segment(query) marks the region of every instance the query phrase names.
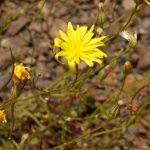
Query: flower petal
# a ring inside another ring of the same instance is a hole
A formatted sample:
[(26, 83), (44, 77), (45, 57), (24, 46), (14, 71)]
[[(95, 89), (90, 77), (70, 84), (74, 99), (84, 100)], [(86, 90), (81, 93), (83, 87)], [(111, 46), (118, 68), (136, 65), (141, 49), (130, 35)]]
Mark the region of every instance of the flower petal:
[(74, 58), (76, 59), (75, 60), (78, 65), (80, 64), (80, 60), (78, 56)]
[(93, 62), (89, 59), (83, 58), (85, 57), (80, 57), (81, 59), (87, 63), (89, 67), (92, 67), (93, 66)]
[(83, 46), (90, 41), (94, 34), (95, 33), (90, 33), (88, 36), (84, 37), (82, 43), (81, 44), (81, 48)]
[(75, 66), (74, 67), (75, 61), (73, 59), (72, 61), (68, 61), (68, 65), (70, 70), (75, 73), (76, 73)]
[[(106, 54), (97, 48), (93, 50), (95, 51), (100, 55), (105, 56), (107, 59), (107, 54)], [(101, 58), (103, 58), (102, 56)], [(93, 52), (93, 54), (94, 54), (94, 53)]]
[(80, 28), (81, 36), (82, 38), (85, 34), (87, 29), (87, 27), (83, 26), (81, 27)]
[(61, 47), (61, 45), (62, 41), (58, 38), (55, 38), (54, 41), (54, 45), (57, 47)]
[(90, 59), (87, 54), (83, 53), (85, 52), (81, 52), (77, 55), (79, 55), (79, 57), (84, 57), (86, 59)]
[(71, 23), (72, 22), (68, 22), (68, 29), (71, 29), (71, 31), (74, 31), (73, 27)]
[[(94, 38), (96, 39), (91, 39), (88, 44), (89, 45), (100, 43), (103, 45), (105, 45), (102, 41), (101, 43), (101, 39), (104, 39), (102, 38)], [(105, 35), (104, 38), (106, 37)]]
[(101, 60), (91, 56), (90, 57), (91, 60), (99, 63), (100, 64), (103, 62)]
[(54, 44), (53, 49), (53, 53), (56, 54), (56, 46)]
[(63, 63), (60, 61), (59, 61), (58, 57), (60, 56), (64, 56), (68, 54), (67, 52), (63, 51), (60, 52), (55, 55), (55, 59), (60, 63), (63, 64), (65, 63)]
[(69, 42), (69, 38), (68, 37), (63, 31), (59, 30), (59, 33), (62, 39), (66, 41), (68, 43)]
[(90, 34), (93, 32), (95, 25), (93, 25), (88, 32), (84, 37), (85, 38), (87, 38), (89, 35)]
[(76, 54), (77, 53), (69, 53), (68, 58), (69, 61), (72, 61), (74, 58)]

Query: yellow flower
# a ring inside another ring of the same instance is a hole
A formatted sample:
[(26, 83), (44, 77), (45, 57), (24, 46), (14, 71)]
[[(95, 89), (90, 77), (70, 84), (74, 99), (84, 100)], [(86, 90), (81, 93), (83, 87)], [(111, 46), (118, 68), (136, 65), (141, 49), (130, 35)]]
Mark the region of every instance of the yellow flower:
[[(7, 123), (6, 117), (6, 113), (5, 115), (4, 110), (0, 110), (0, 124), (2, 122), (3, 123)], [(3, 122), (2, 120), (3, 118)]]
[(148, 0), (144, 0), (148, 5), (150, 5), (150, 1), (149, 3)]
[[(94, 26), (94, 25), (92, 26), (90, 30), (86, 33), (87, 27), (85, 26), (79, 27), (79, 25), (77, 25), (77, 30), (74, 30), (72, 25), (70, 21), (68, 24), (67, 36), (63, 31), (59, 30), (60, 37), (61, 35), (62, 40), (58, 39), (60, 38), (55, 38), (54, 41), (53, 53), (57, 55), (55, 55), (55, 59), (62, 64), (65, 64), (61, 62), (58, 59), (59, 56), (65, 56), (65, 60), (68, 64), (69, 67), (72, 72), (76, 73), (75, 67), (75, 63), (80, 64), (80, 60), (81, 60), (85, 61), (91, 68), (93, 65), (93, 61), (97, 62), (100, 64), (103, 62), (99, 59), (97, 58), (103, 58), (103, 56), (107, 57), (107, 55), (97, 48), (99, 47), (103, 47), (106, 45), (100, 41), (106, 37), (107, 36), (99, 37), (101, 38), (90, 39), (93, 37), (94, 33), (93, 34)], [(61, 51), (60, 52), (56, 54), (56, 46), (57, 47), (61, 47)]]
[(28, 67), (24, 67), (23, 64), (20, 64), (18, 67), (15, 63), (14, 66), (14, 74), (13, 78), (14, 84), (18, 84), (22, 83), (25, 77), (27, 77), (27, 79), (30, 79), (30, 75), (26, 69), (25, 71), (25, 68), (28, 68), (28, 70), (32, 70)]

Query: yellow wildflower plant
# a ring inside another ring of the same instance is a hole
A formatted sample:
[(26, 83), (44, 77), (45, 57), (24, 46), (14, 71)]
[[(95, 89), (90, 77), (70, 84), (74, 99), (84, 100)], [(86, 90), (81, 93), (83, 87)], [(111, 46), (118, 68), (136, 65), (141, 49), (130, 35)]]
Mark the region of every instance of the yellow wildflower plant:
[(3, 123), (7, 123), (6, 117), (6, 113), (5, 115), (4, 110), (0, 110), (0, 124), (2, 122)]
[[(91, 67), (94, 65), (93, 61), (97, 62), (100, 64), (103, 62), (99, 59), (97, 58), (103, 58), (103, 56), (107, 57), (108, 56), (97, 47), (105, 47), (105, 44), (100, 41), (106, 37), (107, 36), (103, 36), (99, 38), (96, 38), (92, 39), (92, 38), (94, 34), (93, 31), (95, 26), (94, 24), (86, 34), (87, 28), (86, 26), (79, 27), (79, 25), (77, 25), (77, 30), (74, 30), (72, 25), (70, 21), (68, 24), (67, 36), (63, 31), (59, 30), (59, 33), (62, 39), (61, 41), (59, 38), (55, 38), (54, 41), (53, 53), (57, 55), (55, 55), (55, 59), (62, 64), (65, 64), (61, 62), (60, 62), (58, 58), (60, 56), (65, 56), (65, 60), (68, 64), (69, 68), (72, 72), (76, 73), (75, 67), (75, 63), (80, 64), (80, 60), (86, 61), (85, 62), (89, 65), (87, 66)], [(61, 48), (61, 50), (60, 52), (56, 54), (56, 46)]]
[(23, 83), (24, 78), (27, 77), (27, 79), (30, 79), (30, 75), (26, 69), (27, 68), (29, 70), (31, 70), (29, 67), (24, 67), (23, 64), (20, 64), (18, 67), (15, 63), (14, 66), (14, 74), (13, 78), (14, 84), (18, 84)]

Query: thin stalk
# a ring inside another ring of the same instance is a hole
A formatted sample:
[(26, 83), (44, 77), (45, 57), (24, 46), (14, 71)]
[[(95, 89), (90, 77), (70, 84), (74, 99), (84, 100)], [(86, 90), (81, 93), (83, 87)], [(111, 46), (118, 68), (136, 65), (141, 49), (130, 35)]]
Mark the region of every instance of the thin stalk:
[(125, 25), (113, 36), (104, 43), (106, 43), (116, 37), (119, 33), (121, 31), (124, 29), (125, 29), (125, 28), (130, 22), (138, 6), (137, 4), (136, 4), (134, 9), (129, 19)]
[(68, 74), (70, 73), (70, 70), (68, 70), (68, 72), (64, 74), (56, 81), (51, 85), (45, 89), (45, 91), (49, 89), (55, 85), (61, 80)]
[(0, 90), (0, 92), (6, 87), (11, 80), (13, 76), (14, 72), (14, 59), (11, 48), (10, 49), (10, 50), (12, 61), (13, 66), (11, 75), (9, 79), (3, 86)]
[(126, 77), (126, 75), (124, 75), (124, 79), (120, 90), (119, 93), (116, 98), (115, 101), (117, 101), (120, 95), (123, 90), (123, 88), (125, 83)]
[(72, 85), (71, 84), (71, 88), (74, 86), (77, 80), (78, 76), (78, 64), (76, 64), (76, 72), (77, 70), (76, 76)]
[(65, 146), (68, 145), (75, 143), (76, 143), (81, 139), (89, 134), (90, 134), (100, 129), (108, 124), (111, 120), (112, 119), (108, 119), (104, 124), (97, 128), (90, 131), (86, 133), (71, 141), (67, 143), (62, 144), (62, 145), (57, 146), (50, 149), (46, 149), (48, 150), (57, 149)]

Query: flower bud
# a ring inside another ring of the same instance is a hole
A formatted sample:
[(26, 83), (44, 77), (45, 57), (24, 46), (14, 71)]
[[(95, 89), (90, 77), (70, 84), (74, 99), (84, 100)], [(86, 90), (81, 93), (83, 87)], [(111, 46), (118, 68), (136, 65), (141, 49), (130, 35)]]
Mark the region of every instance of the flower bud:
[(25, 150), (27, 146), (27, 142), (29, 137), (29, 134), (27, 133), (23, 135), (21, 139), (21, 141), (18, 147), (19, 150)]
[(137, 44), (137, 32), (134, 33), (134, 36), (131, 32), (124, 30), (119, 33), (119, 34), (123, 37), (129, 41), (129, 46), (130, 48), (134, 48)]
[(101, 24), (102, 26), (106, 21), (106, 17), (104, 11), (104, 4), (102, 2), (98, 4), (98, 13), (97, 22)]
[(130, 62), (127, 60), (129, 59), (127, 59), (124, 65), (123, 69), (123, 73), (126, 75), (128, 75), (130, 73), (132, 66)]
[(110, 62), (110, 66), (109, 64), (110, 69), (114, 69), (117, 65), (117, 60), (113, 61), (111, 64)]
[(109, 117), (113, 119), (117, 117), (118, 117), (118, 116), (120, 113), (120, 109), (123, 104), (123, 100), (120, 100), (116, 103), (118, 104), (113, 105), (109, 110), (108, 113)]
[(107, 66), (106, 68), (102, 70), (98, 73), (98, 77), (99, 81), (103, 81), (107, 76), (108, 68)]
[(21, 91), (20, 84), (14, 84), (11, 90), (11, 94), (14, 99), (16, 99), (21, 95)]

